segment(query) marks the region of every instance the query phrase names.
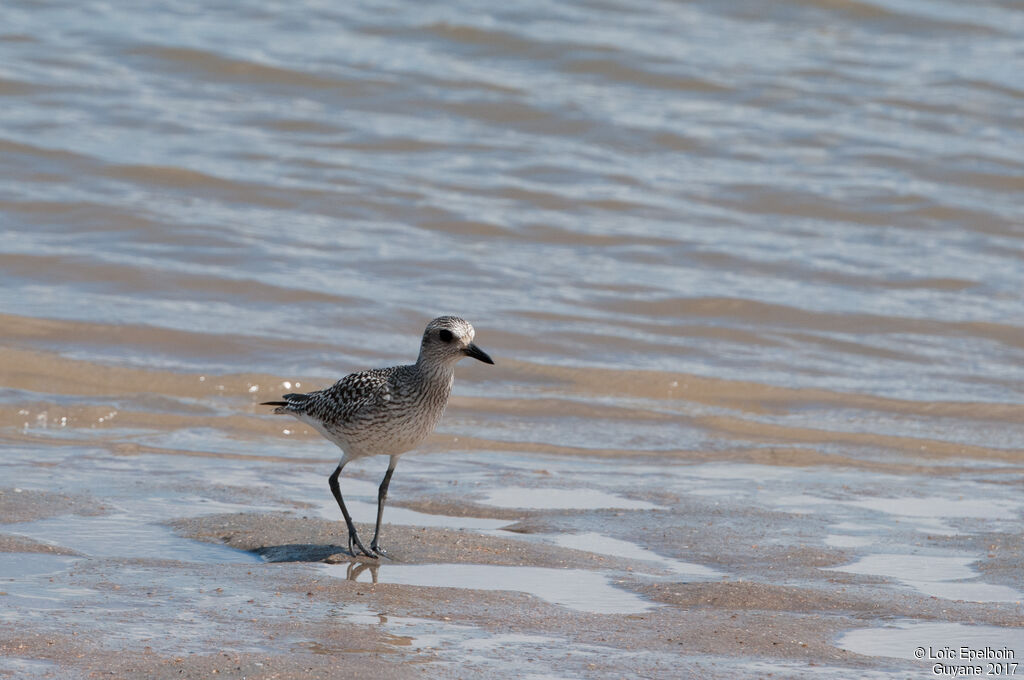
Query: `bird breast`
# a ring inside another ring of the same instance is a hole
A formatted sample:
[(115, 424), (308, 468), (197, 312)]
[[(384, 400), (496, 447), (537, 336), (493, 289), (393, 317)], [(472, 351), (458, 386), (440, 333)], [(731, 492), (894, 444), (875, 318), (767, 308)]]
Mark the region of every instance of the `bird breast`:
[(394, 385), (391, 391), (382, 397), (376, 408), (362, 410), (345, 425), (340, 433), (347, 445), (343, 447), (350, 456), (373, 455), (394, 455), (405, 452), (417, 446), (434, 430), (444, 411), (451, 391), (452, 381), (450, 376), (447, 380), (430, 380), (407, 392)]

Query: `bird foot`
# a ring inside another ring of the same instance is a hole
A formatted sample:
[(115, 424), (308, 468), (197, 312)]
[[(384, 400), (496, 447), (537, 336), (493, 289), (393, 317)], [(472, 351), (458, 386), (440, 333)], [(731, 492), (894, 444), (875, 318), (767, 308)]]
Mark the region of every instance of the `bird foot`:
[(353, 557), (357, 557), (358, 553), (353, 550), (353, 543), (358, 548), (360, 553), (370, 558), (376, 559), (378, 556), (375, 551), (366, 549), (363, 545), (354, 531), (350, 531), (349, 534), (349, 542), (348, 546), (349, 552)]
[(373, 551), (379, 557), (385, 557), (389, 559), (392, 559), (387, 550), (381, 546), (375, 541), (372, 541), (370, 547), (371, 551)]

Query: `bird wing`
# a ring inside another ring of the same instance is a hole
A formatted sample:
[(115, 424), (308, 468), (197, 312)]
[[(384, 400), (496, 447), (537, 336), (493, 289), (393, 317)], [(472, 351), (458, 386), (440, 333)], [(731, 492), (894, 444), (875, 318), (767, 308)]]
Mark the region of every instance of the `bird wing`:
[[(392, 369), (374, 369), (348, 375), (329, 387), (306, 395), (285, 395), (292, 411), (313, 417), (323, 422), (347, 422), (363, 408), (376, 406), (391, 399), (391, 379)], [(295, 397), (306, 397), (300, 401)]]

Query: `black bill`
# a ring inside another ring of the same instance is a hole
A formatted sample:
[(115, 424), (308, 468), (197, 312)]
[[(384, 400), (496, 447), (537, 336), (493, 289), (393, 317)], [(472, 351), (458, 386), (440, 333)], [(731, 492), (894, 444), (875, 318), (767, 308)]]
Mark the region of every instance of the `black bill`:
[(494, 362), (489, 355), (473, 343), (471, 343), (462, 351), (468, 356), (488, 364), (494, 365)]

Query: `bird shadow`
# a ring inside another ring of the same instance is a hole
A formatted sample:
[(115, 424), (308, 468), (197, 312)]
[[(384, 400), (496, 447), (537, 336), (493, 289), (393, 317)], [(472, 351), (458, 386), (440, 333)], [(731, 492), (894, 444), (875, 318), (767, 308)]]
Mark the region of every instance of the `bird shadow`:
[(334, 555), (351, 556), (353, 560), (359, 558), (350, 554), (347, 547), (332, 544), (285, 544), (283, 545), (257, 547), (253, 552), (261, 556), (268, 562), (321, 562)]
[(288, 544), (275, 546), (263, 546), (252, 551), (261, 556), (268, 562), (326, 562), (335, 564), (347, 560), (346, 579), (353, 581), (357, 580), (361, 574), (368, 570), (373, 583), (378, 583), (378, 575), (379, 563), (361, 555), (352, 555), (345, 547), (329, 544)]

